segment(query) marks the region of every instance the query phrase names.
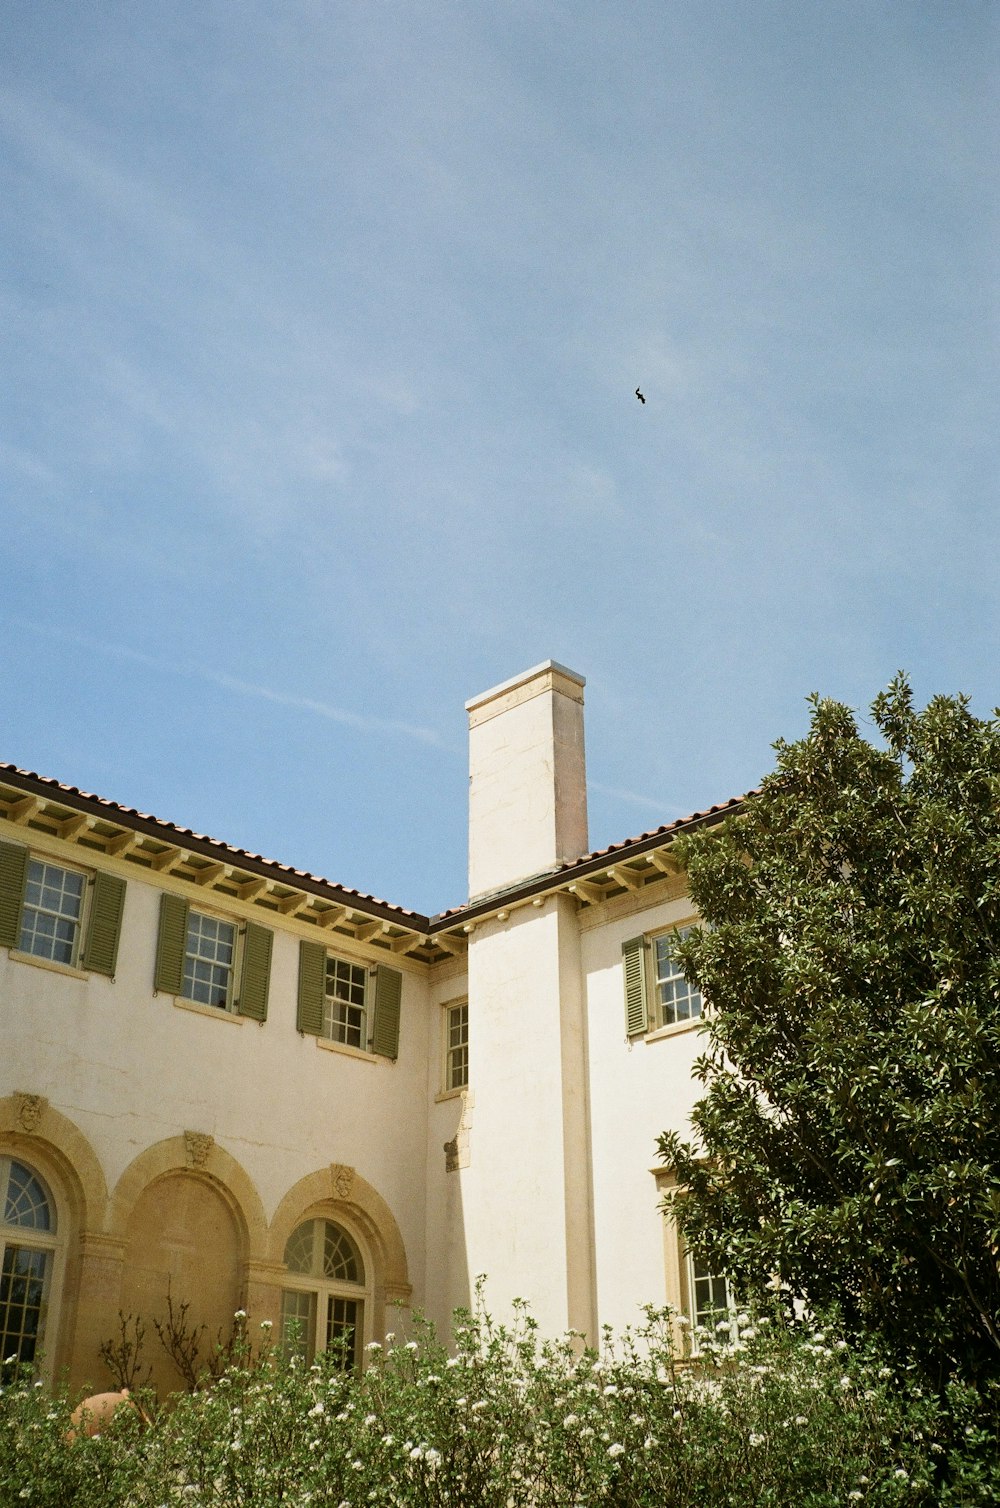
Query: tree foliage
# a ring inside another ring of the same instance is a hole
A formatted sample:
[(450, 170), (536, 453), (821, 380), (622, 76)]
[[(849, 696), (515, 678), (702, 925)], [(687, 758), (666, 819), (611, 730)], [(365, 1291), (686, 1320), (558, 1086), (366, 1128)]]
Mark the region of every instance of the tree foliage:
[(685, 1192), (670, 1201), (688, 1243), (752, 1292), (779, 1279), (790, 1293), (816, 1307), (836, 1304), (850, 1329), (879, 1333), (899, 1361), (924, 1368), (939, 1382), (954, 1372), (981, 1379), (1000, 1375), (1000, 725), (972, 716), (965, 697), (938, 697), (919, 712), (901, 674), (871, 707), (881, 746), (863, 738), (849, 709), (814, 697), (809, 734), (796, 744), (777, 743), (777, 767), (726, 828), (694, 835), (685, 846), (691, 893), (706, 924), (677, 949), (682, 965), (710, 1002), (698, 1074), (707, 1089), (693, 1116), (694, 1138), (661, 1137), (660, 1152)]

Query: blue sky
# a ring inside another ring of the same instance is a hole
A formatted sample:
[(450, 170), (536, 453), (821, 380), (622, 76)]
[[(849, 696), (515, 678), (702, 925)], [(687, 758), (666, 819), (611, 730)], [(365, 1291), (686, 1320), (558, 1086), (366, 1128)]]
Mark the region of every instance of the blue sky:
[(0, 12), (0, 582), (4, 663), (0, 757), (407, 906), (434, 911), (461, 901), (466, 881), (466, 698), (550, 656), (586, 675), (592, 846), (601, 846), (749, 788), (771, 764), (771, 741), (803, 732), (812, 690), (864, 708), (901, 666), (921, 697), (964, 690), (984, 716), (1000, 701), (997, 292), (1000, 8), (989, 0), (804, 4), (802, 0), (497, 0), (297, 0), (159, 5), (8, 0)]

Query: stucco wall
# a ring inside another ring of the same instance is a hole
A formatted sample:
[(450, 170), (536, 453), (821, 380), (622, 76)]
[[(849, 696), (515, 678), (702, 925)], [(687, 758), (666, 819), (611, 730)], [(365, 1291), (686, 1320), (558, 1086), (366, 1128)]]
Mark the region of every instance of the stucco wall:
[[(191, 1009), (153, 989), (160, 893), (168, 888), (183, 894), (196, 908), (262, 921), (261, 913), (237, 902), (223, 905), (191, 884), (142, 878), (133, 867), (101, 859), (101, 867), (123, 874), (127, 887), (116, 978), (71, 973), (0, 951), (0, 1097), (18, 1092), (42, 1096), (83, 1135), (112, 1196), (103, 1219), (112, 1221), (116, 1185), (148, 1148), (176, 1139), (182, 1167), (184, 1132), (202, 1133), (243, 1172), (266, 1223), (296, 1183), (335, 1163), (353, 1169), (383, 1200), (403, 1242), (410, 1282), (422, 1300), (425, 1270), (428, 1019), (428, 990), (424, 970), (393, 958), (403, 977), (399, 1055), (397, 1062), (339, 1051), (295, 1030), (299, 938), (316, 939), (316, 928), (275, 916), (268, 1018), (263, 1024), (211, 1008)], [(0, 823), (2, 836), (77, 867), (86, 861), (77, 848)], [(331, 950), (361, 962), (385, 962), (385, 952), (324, 937)], [(106, 1295), (111, 1320), (118, 1309)]]
[(679, 1294), (668, 1294), (664, 1268), (664, 1225), (653, 1170), (657, 1166), (656, 1139), (666, 1129), (684, 1130), (700, 1088), (691, 1077), (692, 1064), (704, 1045), (696, 1025), (629, 1040), (625, 1032), (621, 944), (631, 937), (656, 932), (692, 919), (691, 903), (669, 881), (652, 887), (660, 899), (643, 894), (601, 909), (601, 916), (586, 917), (582, 938), (590, 1051), (590, 1110), (592, 1130), (595, 1215), (595, 1264), (600, 1320), (616, 1327), (637, 1323), (642, 1303), (678, 1302)]

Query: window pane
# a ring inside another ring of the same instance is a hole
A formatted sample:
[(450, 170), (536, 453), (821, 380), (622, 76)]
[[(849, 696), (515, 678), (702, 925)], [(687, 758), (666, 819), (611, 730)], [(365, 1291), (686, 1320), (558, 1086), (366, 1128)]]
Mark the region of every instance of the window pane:
[(328, 1304), (326, 1334), (326, 1348), (334, 1352), (346, 1372), (357, 1369), (359, 1362), (359, 1349), (361, 1306), (360, 1301), (339, 1297), (329, 1297)]
[(365, 1007), (368, 974), (366, 968), (328, 955), (326, 962), (326, 975), (323, 1020), (323, 1035), (329, 1039), (364, 1050), (367, 1046), (366, 1013)]
[(33, 1362), (41, 1331), (41, 1321), (47, 1259), (47, 1254), (8, 1244), (3, 1252), (3, 1261), (0, 1270), (0, 1367), (12, 1357), (21, 1362)]
[(673, 956), (675, 942), (684, 936), (691, 929), (687, 928), (660, 936), (655, 939), (655, 966), (658, 1024), (666, 1025), (699, 1017), (702, 1013), (702, 997), (696, 987), (688, 983)]
[(236, 936), (236, 926), (222, 920), (191, 911), (188, 918), (183, 985), (183, 996), (190, 1000), (223, 1008), (227, 1007), (229, 1001)]
[(365, 1002), (365, 992), (367, 976), (367, 968), (328, 956), (326, 967), (326, 993), (350, 1004), (363, 1006)]
[(41, 1185), (28, 1168), (17, 1162), (11, 1161), (4, 1207), (4, 1224), (47, 1231), (52, 1228), (51, 1214), (48, 1200)]
[(302, 1274), (308, 1274), (312, 1272), (314, 1237), (314, 1221), (308, 1221), (297, 1228), (287, 1243), (284, 1256), (285, 1263), (290, 1271)]
[(469, 1081), (468, 1024), (468, 1004), (464, 1004), (448, 1008), (448, 1035), (446, 1075), (446, 1088), (451, 1089), (465, 1087)]
[(324, 1002), (323, 1025), (323, 1034), (329, 1039), (363, 1050), (367, 1047), (364, 1010), (347, 1004), (327, 996)]
[(286, 1291), (282, 1294), (282, 1347), (286, 1355), (299, 1357), (306, 1362), (311, 1362), (314, 1352), (315, 1322), (317, 1295), (313, 1293)]
[(727, 1280), (724, 1276), (712, 1273), (707, 1263), (701, 1259), (693, 1258), (691, 1265), (693, 1284), (693, 1319), (696, 1324), (711, 1328), (718, 1320), (728, 1318), (731, 1307), (731, 1302)]
[(324, 1245), (323, 1272), (326, 1277), (343, 1281), (363, 1283), (364, 1279), (364, 1271), (359, 1253), (347, 1233), (331, 1222), (324, 1222)]
[(21, 951), (68, 965), (74, 964), (86, 880), (83, 874), (37, 860), (29, 860), (20, 935), (18, 945)]

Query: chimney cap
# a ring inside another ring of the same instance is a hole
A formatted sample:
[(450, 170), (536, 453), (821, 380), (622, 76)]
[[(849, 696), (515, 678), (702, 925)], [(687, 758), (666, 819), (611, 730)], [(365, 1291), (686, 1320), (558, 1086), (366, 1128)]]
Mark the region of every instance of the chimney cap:
[[(475, 696), (465, 703), (466, 712), (471, 712), (500, 695), (508, 693), (536, 679), (548, 678), (548, 684), (554, 689), (562, 690), (582, 702), (582, 689), (586, 683), (584, 676), (553, 660), (548, 659)], [(556, 687), (556, 678), (570, 682), (568, 686)]]

